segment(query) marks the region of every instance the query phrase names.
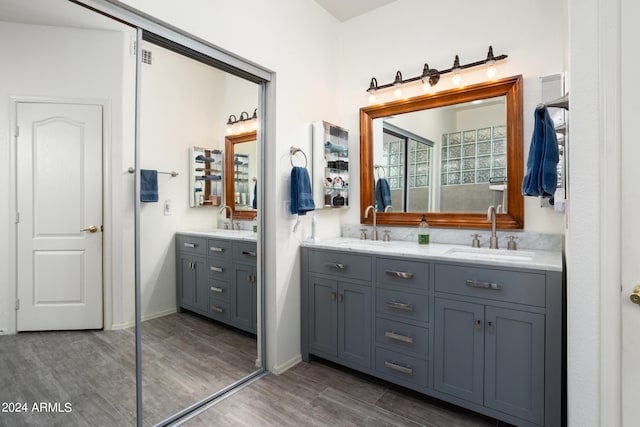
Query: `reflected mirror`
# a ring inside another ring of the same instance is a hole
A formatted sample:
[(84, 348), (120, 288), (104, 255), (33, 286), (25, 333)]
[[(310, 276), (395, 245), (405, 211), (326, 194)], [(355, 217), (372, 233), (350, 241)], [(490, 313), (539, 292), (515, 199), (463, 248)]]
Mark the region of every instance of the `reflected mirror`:
[(523, 169), (522, 160), (522, 111), (521, 76), (514, 77), (394, 102), (361, 108), (361, 222), (371, 222), (363, 216), (365, 207), (375, 204), (380, 224), (414, 225), (419, 223), (422, 213), (426, 212), (429, 224), (435, 226), (481, 228), (487, 227), (486, 212), (489, 205), (499, 207), (498, 224), (499, 228), (523, 228), (523, 199), (520, 193)]
[(257, 148), (256, 141), (257, 133), (254, 131), (233, 135), (228, 135), (225, 139), (225, 166), (227, 187), (226, 190), (226, 204), (230, 206), (234, 211), (234, 218), (245, 219), (252, 219), (256, 216), (257, 199), (256, 195), (257, 187)]

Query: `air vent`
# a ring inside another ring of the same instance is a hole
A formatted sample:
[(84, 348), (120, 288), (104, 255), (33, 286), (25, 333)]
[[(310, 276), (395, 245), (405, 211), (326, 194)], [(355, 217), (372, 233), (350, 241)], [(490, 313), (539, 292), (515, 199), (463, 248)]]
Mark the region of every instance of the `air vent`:
[(144, 49), (142, 49), (142, 57), (141, 59), (142, 63), (150, 65), (152, 65), (152, 51)]

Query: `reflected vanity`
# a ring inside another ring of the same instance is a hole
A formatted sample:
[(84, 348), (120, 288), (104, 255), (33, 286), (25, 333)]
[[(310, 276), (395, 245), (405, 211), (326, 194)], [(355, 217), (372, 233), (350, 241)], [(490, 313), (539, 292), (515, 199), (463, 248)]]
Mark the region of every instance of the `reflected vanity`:
[(427, 212), (428, 222), (433, 226), (464, 228), (487, 228), (486, 209), (489, 205), (502, 206), (496, 222), (499, 228), (519, 229), (524, 227), (524, 204), (520, 189), (523, 174), (522, 119), (522, 79), (520, 75), (500, 80), (403, 100), (365, 107), (360, 110), (360, 147), (361, 223), (372, 221), (364, 217), (364, 209), (379, 200), (375, 195), (380, 179), (386, 179), (390, 189), (390, 206), (378, 206), (377, 223), (392, 225), (417, 225), (423, 212)]

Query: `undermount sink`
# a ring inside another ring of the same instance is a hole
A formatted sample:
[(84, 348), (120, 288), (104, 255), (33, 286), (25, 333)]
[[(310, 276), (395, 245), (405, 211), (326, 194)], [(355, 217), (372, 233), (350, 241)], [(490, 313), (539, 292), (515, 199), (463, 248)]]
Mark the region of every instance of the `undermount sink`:
[(469, 259), (504, 261), (526, 261), (533, 260), (535, 254), (533, 252), (497, 249), (475, 248), (454, 248), (447, 251), (446, 254), (452, 256), (460, 258)]

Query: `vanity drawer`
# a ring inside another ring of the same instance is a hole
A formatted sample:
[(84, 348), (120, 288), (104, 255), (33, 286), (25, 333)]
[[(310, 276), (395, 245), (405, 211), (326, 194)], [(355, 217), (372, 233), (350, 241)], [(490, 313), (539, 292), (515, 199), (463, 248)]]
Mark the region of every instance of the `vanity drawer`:
[(474, 267), (443, 265), (435, 265), (435, 291), (496, 300), (545, 307), (545, 275), (525, 272), (520, 272)]
[(233, 249), (233, 242), (227, 240), (223, 240), (209, 239), (207, 252), (209, 256), (222, 259), (231, 259)]
[(380, 318), (376, 318), (376, 343), (379, 345), (385, 345), (395, 351), (408, 351), (419, 354), (422, 358), (427, 358), (428, 354), (428, 342), (429, 336), (427, 328), (411, 325), (396, 321)]
[(420, 359), (400, 353), (377, 347), (376, 350), (376, 371), (401, 382), (407, 382), (423, 386), (428, 386), (428, 361)]
[(209, 278), (208, 282), (209, 296), (209, 302), (218, 301), (229, 301), (231, 296), (230, 293), (230, 282), (222, 281)]
[(376, 263), (376, 282), (382, 285), (394, 287), (409, 287), (419, 289), (428, 290), (429, 284), (429, 264), (425, 262), (386, 258), (377, 258)]
[(210, 317), (216, 320), (223, 321), (227, 322), (230, 318), (229, 313), (229, 303), (215, 298), (210, 293), (209, 298), (209, 303), (208, 312)]
[(257, 254), (257, 247), (256, 243), (246, 242), (248, 243), (240, 242), (236, 242), (234, 246), (233, 253), (234, 261), (245, 260), (245, 261), (256, 262)]
[(329, 251), (324, 251), (308, 250), (308, 259), (309, 271), (322, 274), (327, 274), (366, 281), (371, 281), (371, 256), (340, 253)]
[(429, 299), (428, 295), (416, 294), (400, 291), (376, 288), (376, 312), (382, 314), (389, 314), (403, 318), (426, 322), (428, 321), (429, 309)]
[(207, 250), (207, 243), (206, 239), (192, 236), (184, 235), (176, 235), (176, 251), (184, 253), (188, 253), (196, 255), (205, 255)]
[(208, 268), (209, 276), (218, 280), (230, 281), (232, 277), (231, 266), (231, 262), (226, 260), (221, 257), (209, 257), (207, 263)]

